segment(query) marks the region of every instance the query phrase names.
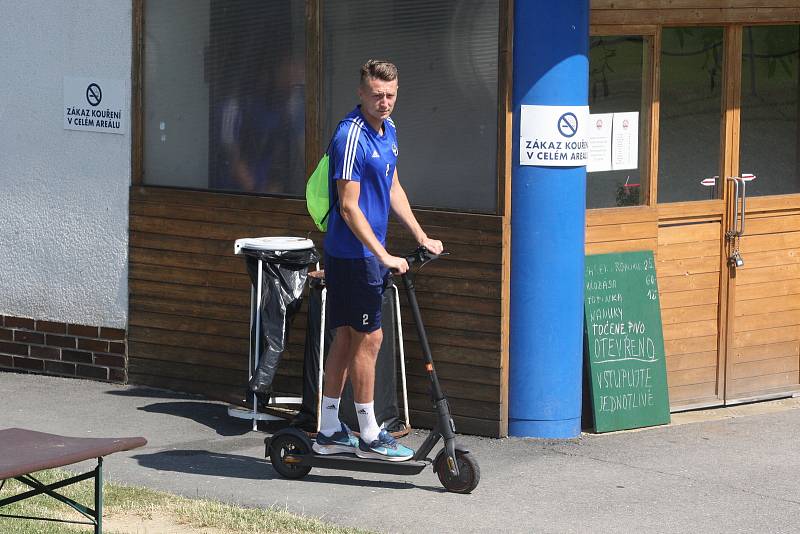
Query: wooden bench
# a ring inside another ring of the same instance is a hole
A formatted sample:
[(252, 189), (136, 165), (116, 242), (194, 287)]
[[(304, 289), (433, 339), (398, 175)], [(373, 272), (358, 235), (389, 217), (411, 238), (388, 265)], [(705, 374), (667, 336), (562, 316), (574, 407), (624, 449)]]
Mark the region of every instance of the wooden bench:
[[(13, 478), (31, 487), (31, 490), (0, 500), (0, 509), (7, 505), (42, 494), (48, 495), (68, 505), (86, 517), (89, 521), (76, 521), (16, 515), (0, 514), (0, 517), (6, 517), (93, 525), (96, 534), (102, 534), (102, 516), (103, 490), (102, 463), (103, 457), (113, 453), (138, 448), (148, 443), (143, 437), (112, 438), (75, 438), (17, 428), (0, 429), (0, 491), (8, 478)], [(62, 467), (87, 460), (97, 458), (97, 467), (89, 472), (47, 485), (32, 477), (32, 473), (47, 469)], [(61, 488), (90, 478), (94, 478), (94, 510), (56, 492)]]

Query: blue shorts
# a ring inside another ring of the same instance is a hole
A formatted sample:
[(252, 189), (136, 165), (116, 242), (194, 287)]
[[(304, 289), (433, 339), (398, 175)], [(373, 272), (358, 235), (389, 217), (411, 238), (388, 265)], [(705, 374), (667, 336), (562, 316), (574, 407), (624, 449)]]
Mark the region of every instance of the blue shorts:
[(381, 328), (383, 294), (391, 276), (388, 270), (374, 257), (347, 259), (333, 257), (325, 254), (325, 282), (327, 289), (327, 324), (330, 329), (342, 326), (349, 326), (358, 331), (368, 333)]

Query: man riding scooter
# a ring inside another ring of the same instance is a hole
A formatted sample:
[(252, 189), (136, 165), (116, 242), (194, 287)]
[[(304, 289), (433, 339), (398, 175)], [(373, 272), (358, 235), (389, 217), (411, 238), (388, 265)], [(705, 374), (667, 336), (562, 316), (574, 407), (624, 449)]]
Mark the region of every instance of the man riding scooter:
[[(409, 269), (406, 259), (390, 255), (384, 248), (390, 208), (419, 244), (434, 254), (442, 253), (442, 243), (427, 236), (413, 214), (407, 197), (399, 181), (396, 164), (399, 153), (395, 125), (390, 116), (395, 104), (398, 90), (397, 68), (387, 61), (369, 60), (362, 66), (358, 93), (360, 104), (338, 125), (330, 145), (330, 195), (332, 207), (325, 242), (325, 274), (328, 293), (330, 327), (336, 331), (326, 364), (319, 432), (313, 448), (317, 454), (353, 453), (362, 458), (401, 461), (412, 459), (414, 451), (398, 443), (386, 430), (379, 427), (374, 414), (374, 391), (376, 359), (382, 341), (381, 318), (382, 297), (391, 271), (402, 274)], [(349, 377), (352, 384), (361, 438), (356, 438), (338, 416), (339, 404), (345, 381)]]

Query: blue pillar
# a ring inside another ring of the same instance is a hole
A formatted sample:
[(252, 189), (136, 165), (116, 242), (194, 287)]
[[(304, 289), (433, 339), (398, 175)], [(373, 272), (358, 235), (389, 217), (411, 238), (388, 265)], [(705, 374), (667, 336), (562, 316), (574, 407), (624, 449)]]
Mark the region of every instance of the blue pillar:
[(516, 0), (514, 10), (512, 179), (510, 343), (509, 390), (509, 433), (515, 436), (569, 438), (580, 435), (583, 341), (583, 285), (586, 167), (548, 167), (520, 165), (520, 105), (586, 106), (588, 102), (588, 70), (589, 0)]

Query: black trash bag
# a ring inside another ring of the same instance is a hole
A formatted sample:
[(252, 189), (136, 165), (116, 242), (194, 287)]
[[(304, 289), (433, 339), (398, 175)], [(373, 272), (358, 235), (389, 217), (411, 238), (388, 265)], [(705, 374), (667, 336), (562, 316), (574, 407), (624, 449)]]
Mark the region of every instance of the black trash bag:
[[(391, 432), (398, 432), (404, 430), (407, 424), (399, 414), (397, 390), (397, 354), (395, 324), (395, 290), (390, 287), (385, 292), (382, 306), (383, 342), (379, 351), (376, 367), (374, 406), (377, 423)], [(322, 314), (322, 290), (324, 286), (324, 280), (311, 276), (309, 280), (308, 310), (303, 369), (303, 394), (301, 408), (289, 424), (308, 432), (315, 432), (317, 425), (317, 404), (320, 393), (318, 388), (319, 350), (321, 318)], [(354, 405), (352, 387), (348, 378), (340, 401), (339, 416), (351, 429), (358, 431), (359, 427)], [(333, 341), (334, 331), (326, 327), (325, 332), (325, 358)]]
[(291, 321), (302, 304), (302, 294), (306, 281), (309, 264), (316, 263), (319, 259), (319, 255), (315, 248), (304, 250), (286, 251), (245, 250), (247, 270), (254, 288), (258, 283), (258, 259), (263, 260), (262, 265), (261, 301), (257, 303), (261, 312), (259, 339), (255, 339), (255, 323), (251, 332), (251, 342), (258, 345), (260, 355), (258, 365), (248, 385), (249, 390), (255, 394), (261, 403), (266, 404), (270, 397), (273, 381), (283, 353), (288, 342)]

